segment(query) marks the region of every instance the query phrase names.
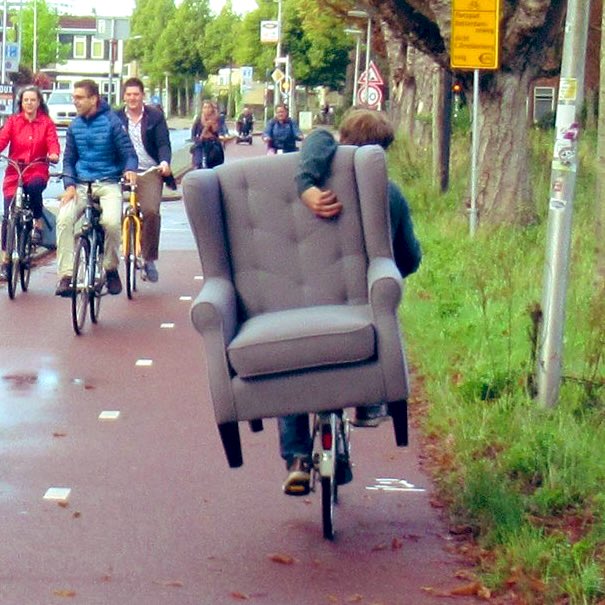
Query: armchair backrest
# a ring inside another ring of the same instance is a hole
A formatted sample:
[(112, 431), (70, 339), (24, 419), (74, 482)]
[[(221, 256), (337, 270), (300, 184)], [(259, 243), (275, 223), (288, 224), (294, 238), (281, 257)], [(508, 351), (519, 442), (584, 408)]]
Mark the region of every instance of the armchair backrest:
[[(300, 156), (296, 153), (255, 158), (225, 164), (212, 171), (202, 171), (188, 175), (188, 179), (207, 179), (210, 185), (199, 189), (198, 197), (204, 197), (203, 190), (214, 190), (213, 180), (218, 179), (221, 218), (209, 217), (202, 236), (197, 236), (204, 274), (209, 275), (229, 271), (236, 290), (243, 319), (267, 312), (293, 308), (332, 304), (365, 304), (368, 299), (366, 275), (369, 259), (377, 255), (391, 256), (388, 222), (387, 181), (384, 153), (378, 146), (363, 147), (339, 146), (332, 167), (332, 175), (326, 184), (345, 206), (339, 218), (329, 220), (317, 218), (304, 206), (296, 192), (295, 178)], [(224, 242), (208, 242), (207, 237), (224, 238)], [(210, 246), (215, 249), (206, 254), (204, 250)]]

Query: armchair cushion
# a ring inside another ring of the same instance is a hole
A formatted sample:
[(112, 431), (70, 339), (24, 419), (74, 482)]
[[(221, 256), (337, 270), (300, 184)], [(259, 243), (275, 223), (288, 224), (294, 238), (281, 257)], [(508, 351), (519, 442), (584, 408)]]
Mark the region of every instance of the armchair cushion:
[(260, 314), (244, 322), (240, 327), (238, 334), (228, 346), (228, 359), (236, 374), (243, 378), (288, 372), (317, 367), (350, 364), (370, 359), (376, 354), (376, 337), (369, 305), (324, 305), (315, 307), (299, 308)]

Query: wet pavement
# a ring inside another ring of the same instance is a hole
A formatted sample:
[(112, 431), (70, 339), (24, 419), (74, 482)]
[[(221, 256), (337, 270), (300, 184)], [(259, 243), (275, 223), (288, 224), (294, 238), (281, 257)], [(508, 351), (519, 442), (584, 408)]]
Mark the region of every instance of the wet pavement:
[[(189, 320), (190, 304), (202, 285), (201, 268), (180, 200), (164, 203), (159, 283), (142, 283), (132, 302), (123, 295), (103, 298), (99, 322), (79, 337), (72, 332), (69, 301), (52, 296), (56, 277), (53, 255), (43, 257), (32, 275), (30, 290), (9, 301), (5, 285), (0, 287), (0, 514), (3, 535), (0, 544), (0, 604), (5, 605), (47, 605), (64, 601), (89, 605), (220, 605), (244, 601), (266, 605), (346, 604), (405, 605), (444, 603), (438, 595), (460, 583), (454, 575), (464, 563), (449, 552), (453, 541), (430, 503), (432, 486), (420, 468), (414, 431), (410, 448), (396, 448), (390, 423), (371, 429), (353, 429), (354, 481), (340, 490), (341, 501), (336, 510), (336, 540), (332, 543), (322, 539), (320, 493), (293, 499), (280, 493), (285, 469), (279, 457), (275, 420), (266, 421), (263, 433), (252, 433), (242, 425), (244, 467), (228, 469), (208, 399), (200, 340)], [(229, 147), (226, 160), (262, 153), (261, 145)]]

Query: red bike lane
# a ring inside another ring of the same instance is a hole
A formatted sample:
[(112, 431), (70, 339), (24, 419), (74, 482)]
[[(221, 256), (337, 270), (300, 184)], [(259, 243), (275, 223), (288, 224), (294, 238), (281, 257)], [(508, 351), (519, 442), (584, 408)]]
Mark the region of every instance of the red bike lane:
[(87, 323), (83, 337), (72, 334), (69, 301), (52, 296), (56, 277), (53, 258), (48, 258), (32, 274), (30, 291), (9, 302), (5, 286), (0, 288), (0, 455), (0, 516), (4, 535), (0, 543), (0, 602), (4, 605), (43, 605), (66, 602), (100, 605), (218, 605), (241, 602), (277, 605), (342, 604), (409, 605), (439, 603), (464, 581), (455, 576), (466, 564), (452, 553), (452, 539), (430, 502), (432, 486), (420, 467), (415, 431), (410, 448), (396, 448), (390, 423), (352, 431), (353, 482), (341, 488), (335, 519), (336, 539), (331, 543), (322, 538), (320, 493), (294, 499), (280, 493), (285, 470), (279, 456), (275, 420), (266, 420), (264, 432), (254, 433), (242, 426), (244, 465), (238, 469), (228, 469), (209, 404), (200, 339), (189, 321), (189, 308), (201, 285), (201, 271), (180, 202), (165, 204), (159, 283), (142, 283), (132, 302), (123, 295), (103, 298), (98, 326)]

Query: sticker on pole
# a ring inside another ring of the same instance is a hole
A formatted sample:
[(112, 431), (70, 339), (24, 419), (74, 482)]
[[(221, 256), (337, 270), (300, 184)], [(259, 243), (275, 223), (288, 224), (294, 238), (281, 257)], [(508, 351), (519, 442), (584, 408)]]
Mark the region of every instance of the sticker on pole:
[(494, 70), (499, 68), (499, 38), (500, 0), (452, 0), (451, 59), (451, 67), (455, 69), (473, 69)]

